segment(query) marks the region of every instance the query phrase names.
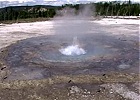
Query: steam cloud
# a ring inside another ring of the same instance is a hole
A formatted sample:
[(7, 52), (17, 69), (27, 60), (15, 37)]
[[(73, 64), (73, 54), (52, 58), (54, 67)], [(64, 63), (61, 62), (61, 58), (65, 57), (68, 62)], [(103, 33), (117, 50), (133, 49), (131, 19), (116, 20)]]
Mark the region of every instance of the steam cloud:
[(56, 18), (66, 19), (71, 18), (73, 19), (78, 18), (87, 18), (95, 16), (94, 15), (94, 13), (95, 9), (93, 4), (84, 4), (86, 5), (81, 5), (79, 6), (79, 10), (73, 9), (75, 8), (66, 7), (61, 10), (58, 10), (56, 16)]
[[(65, 48), (63, 47), (60, 48), (59, 51), (61, 54), (69, 56), (75, 56), (86, 54), (86, 51), (81, 47), (79, 42), (78, 41), (77, 37), (79, 37), (79, 35), (87, 33), (90, 29), (89, 30), (89, 26), (86, 26), (87, 20), (88, 19), (89, 21), (89, 18), (93, 17), (94, 13), (94, 5), (90, 4), (85, 4), (87, 5), (83, 5), (79, 6), (79, 10), (73, 9), (75, 8), (66, 7), (61, 10), (58, 10), (56, 16), (57, 14), (55, 22), (57, 22), (56, 25), (56, 34), (60, 34), (59, 33), (67, 38), (76, 37), (74, 38), (73, 39), (73, 45), (71, 40), (71, 45), (69, 45), (66, 47)], [(85, 24), (81, 25), (81, 21), (83, 23), (82, 21), (84, 21)], [(65, 25), (62, 25), (63, 24)]]
[(72, 45), (65, 48), (60, 49), (59, 51), (64, 55), (73, 56), (77, 55), (81, 55), (86, 54), (85, 50), (82, 48), (80, 46), (78, 42), (78, 41), (77, 37), (74, 37), (73, 40), (73, 44)]

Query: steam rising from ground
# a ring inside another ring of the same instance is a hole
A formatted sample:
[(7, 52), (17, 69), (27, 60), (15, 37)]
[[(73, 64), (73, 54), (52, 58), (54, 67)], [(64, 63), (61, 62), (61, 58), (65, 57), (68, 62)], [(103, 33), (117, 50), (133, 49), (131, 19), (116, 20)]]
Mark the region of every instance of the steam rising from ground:
[(65, 7), (62, 9), (57, 11), (56, 14), (56, 20), (57, 18), (60, 19), (74, 19), (85, 18), (83, 19), (88, 18), (95, 15), (94, 14), (95, 9), (93, 4), (84, 4), (86, 5), (82, 5), (78, 7), (80, 9), (77, 10), (73, 8), (69, 7)]
[[(73, 44), (66, 47), (64, 47), (58, 50), (61, 52), (61, 54), (69, 56), (73, 56), (86, 54), (86, 52), (80, 45), (76, 36), (83, 34), (84, 31), (84, 35), (87, 31), (89, 31), (87, 27), (87, 29), (83, 31), (81, 30), (85, 29), (85, 25), (82, 25), (79, 23), (75, 25), (72, 24), (76, 22), (74, 21), (81, 19), (80, 22), (84, 20), (83, 19), (88, 19), (93, 16), (94, 11), (93, 6), (94, 8), (94, 5), (88, 4), (86, 5), (79, 6), (79, 10), (73, 9), (75, 8), (66, 7), (61, 10), (58, 11), (57, 14), (58, 15), (56, 19), (60, 19), (62, 21), (65, 27), (61, 27), (60, 25), (59, 30), (60, 30), (59, 32), (57, 28), (56, 31), (57, 29), (57, 33), (63, 34), (63, 36), (65, 35), (66, 37), (69, 36), (73, 35), (74, 39), (73, 37)], [(62, 23), (58, 23), (61, 24), (62, 24)], [(59, 16), (61, 17), (58, 17)], [(70, 21), (67, 21), (68, 20)], [(76, 26), (77, 25), (79, 26)]]
[(63, 55), (72, 56), (79, 55), (86, 54), (86, 51), (82, 48), (80, 47), (76, 36), (75, 38), (74, 36), (73, 40), (73, 44), (70, 46), (65, 47), (67, 48), (63, 48), (59, 50)]

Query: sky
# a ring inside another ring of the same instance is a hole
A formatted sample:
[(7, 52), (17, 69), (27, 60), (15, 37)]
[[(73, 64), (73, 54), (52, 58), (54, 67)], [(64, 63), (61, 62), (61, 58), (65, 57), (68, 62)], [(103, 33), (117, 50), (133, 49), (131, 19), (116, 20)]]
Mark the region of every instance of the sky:
[[(74, 3), (85, 3), (92, 2), (107, 1), (116, 1), (114, 0), (0, 0), (0, 8), (10, 6), (16, 6), (31, 5), (52, 5), (56, 6), (65, 4)], [(140, 4), (140, 0), (130, 0), (134, 2), (139, 2)], [(118, 1), (128, 1), (126, 0), (115, 0)]]

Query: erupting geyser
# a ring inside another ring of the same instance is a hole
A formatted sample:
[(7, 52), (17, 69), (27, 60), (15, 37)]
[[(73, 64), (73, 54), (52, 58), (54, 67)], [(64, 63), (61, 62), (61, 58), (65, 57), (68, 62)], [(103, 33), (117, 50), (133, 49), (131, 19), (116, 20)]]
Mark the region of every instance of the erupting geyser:
[(58, 50), (64, 55), (72, 56), (77, 55), (81, 55), (86, 53), (84, 49), (81, 48), (77, 45), (73, 45), (69, 46), (65, 48)]
[(59, 50), (63, 55), (71, 56), (80, 55), (86, 54), (86, 51), (82, 48), (80, 47), (76, 36), (75, 38), (74, 36), (73, 40), (73, 44), (70, 46), (65, 47), (67, 48), (63, 48)]

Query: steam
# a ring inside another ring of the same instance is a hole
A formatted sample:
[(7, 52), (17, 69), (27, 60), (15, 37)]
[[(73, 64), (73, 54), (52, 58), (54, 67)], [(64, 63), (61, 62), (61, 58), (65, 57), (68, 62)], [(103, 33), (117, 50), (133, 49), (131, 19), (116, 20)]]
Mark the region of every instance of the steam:
[(63, 55), (72, 56), (81, 55), (86, 54), (85, 50), (79, 46), (78, 40), (77, 37), (74, 37), (73, 40), (73, 44), (70, 46), (65, 47), (67, 48), (63, 48), (59, 50)]
[(93, 4), (88, 4), (80, 6), (79, 12), (78, 16), (85, 17), (93, 17), (94, 15), (95, 9)]
[(74, 8), (68, 7), (64, 7), (63, 9), (56, 11), (56, 18), (60, 18), (64, 19), (67, 18), (65, 19), (70, 18), (78, 18), (76, 19), (82, 18), (86, 18), (93, 17), (94, 16), (95, 8), (93, 4), (82, 4), (84, 5), (79, 5), (79, 9), (77, 10)]
[[(56, 18), (56, 19), (60, 20), (59, 19), (61, 20), (57, 22), (59, 23), (55, 25), (57, 27), (55, 27), (57, 31), (56, 30), (56, 34), (59, 34), (60, 32), (61, 35), (66, 37), (67, 38), (71, 37), (69, 36), (74, 36), (72, 45), (70, 45), (64, 48), (64, 47), (60, 49), (59, 50), (60, 53), (67, 56), (77, 56), (86, 54), (86, 52), (80, 45), (76, 36), (80, 37), (79, 36), (79, 35), (86, 34), (88, 31), (89, 33), (90, 27), (88, 26), (86, 26), (87, 20), (86, 19), (90, 20), (88, 19), (92, 17), (93, 17), (94, 9), (94, 5), (90, 4), (79, 5), (79, 10), (77, 10), (73, 8), (69, 7), (65, 7), (62, 9), (57, 11)], [(82, 24), (78, 22), (83, 22), (83, 20), (85, 24)], [(75, 23), (74, 25), (72, 24)], [(86, 21), (84, 21), (85, 19)], [(65, 25), (62, 25), (63, 24)], [(64, 27), (61, 27), (62, 26)]]

